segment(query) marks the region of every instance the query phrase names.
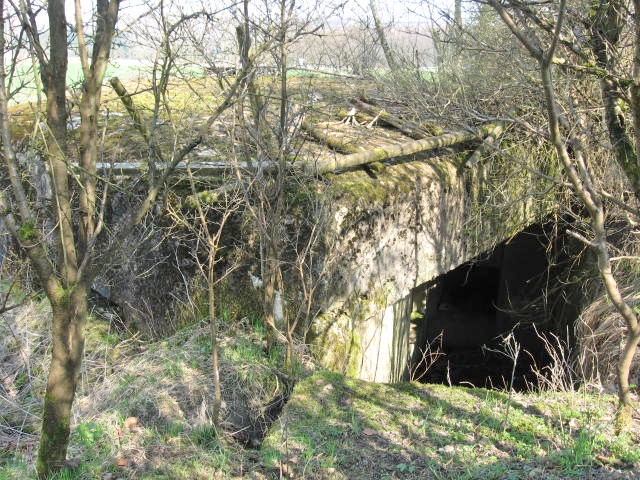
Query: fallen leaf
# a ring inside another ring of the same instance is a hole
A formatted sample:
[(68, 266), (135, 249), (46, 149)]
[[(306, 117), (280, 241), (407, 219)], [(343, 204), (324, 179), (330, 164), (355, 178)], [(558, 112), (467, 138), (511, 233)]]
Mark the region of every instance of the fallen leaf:
[(139, 421), (137, 417), (132, 416), (125, 419), (124, 423), (124, 427), (130, 429), (139, 425)]

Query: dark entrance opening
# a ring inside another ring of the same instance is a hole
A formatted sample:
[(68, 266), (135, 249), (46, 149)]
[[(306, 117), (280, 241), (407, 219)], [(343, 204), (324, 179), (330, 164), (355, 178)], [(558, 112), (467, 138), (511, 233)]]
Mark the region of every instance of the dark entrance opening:
[[(549, 227), (534, 225), (497, 247), (490, 253), (475, 259), (415, 289), (413, 293), (412, 336), (413, 348), (409, 376), (424, 382), (494, 388), (513, 388), (517, 390), (536, 388), (538, 378), (534, 371), (542, 372), (550, 360), (540, 336), (572, 324), (579, 308), (564, 308), (561, 321), (554, 317), (553, 306), (559, 295), (566, 304), (572, 301), (561, 289), (549, 288), (557, 272), (568, 260), (560, 241), (550, 236)], [(512, 348), (519, 344), (519, 353), (512, 385), (513, 356), (505, 342), (508, 337)]]

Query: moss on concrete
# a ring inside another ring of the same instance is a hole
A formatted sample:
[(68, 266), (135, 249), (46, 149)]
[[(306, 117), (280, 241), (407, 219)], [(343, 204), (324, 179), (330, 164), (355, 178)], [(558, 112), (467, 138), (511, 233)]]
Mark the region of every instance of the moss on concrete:
[(381, 316), (386, 306), (391, 283), (389, 282), (380, 288), (372, 289), (368, 295), (352, 297), (345, 303), (338, 308), (332, 309), (317, 317), (313, 323), (311, 332), (312, 350), (324, 367), (351, 377), (358, 377), (362, 364), (363, 346), (362, 329), (363, 325), (377, 315)]

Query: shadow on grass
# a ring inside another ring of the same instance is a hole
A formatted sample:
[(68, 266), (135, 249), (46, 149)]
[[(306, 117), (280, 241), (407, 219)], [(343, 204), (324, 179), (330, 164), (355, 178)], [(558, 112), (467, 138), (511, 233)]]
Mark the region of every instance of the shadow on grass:
[[(533, 406), (524, 405), (503, 392), (436, 385), (401, 384), (393, 385), (373, 384), (345, 378), (335, 374), (319, 373), (299, 384), (276, 429), (267, 438), (262, 452), (287, 472), (306, 478), (346, 478), (351, 479), (396, 478), (447, 479), (569, 478), (588, 472), (598, 472), (596, 457), (605, 447), (598, 426), (602, 420), (593, 408), (584, 413), (578, 406), (570, 407), (563, 405), (566, 417), (558, 419)], [(634, 478), (631, 471), (622, 471), (620, 478)], [(543, 397), (529, 396), (536, 401)]]

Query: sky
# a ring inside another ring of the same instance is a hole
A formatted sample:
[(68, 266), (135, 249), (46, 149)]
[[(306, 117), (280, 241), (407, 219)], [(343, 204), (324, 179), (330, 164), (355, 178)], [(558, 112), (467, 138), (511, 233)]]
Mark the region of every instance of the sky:
[[(453, 0), (408, 0), (404, 1), (392, 0), (376, 0), (380, 15), (385, 22), (406, 23), (413, 21), (416, 12), (426, 15), (429, 9), (428, 4), (430, 4), (432, 9), (453, 10)], [(342, 20), (346, 20), (350, 17), (359, 18), (369, 13), (369, 0), (333, 0), (329, 2), (322, 0), (296, 0), (296, 4), (303, 8), (309, 6), (317, 9), (317, 5), (324, 7), (334, 3), (347, 3), (346, 7), (340, 11), (343, 16)], [(121, 4), (123, 11), (130, 15), (143, 11), (145, 2), (141, 0), (124, 0)], [(195, 5), (200, 3), (200, 0), (179, 0), (179, 5), (188, 6), (190, 2)], [(250, 3), (257, 6), (265, 0), (254, 0)], [(73, 13), (73, 2), (68, 2), (69, 13)], [(84, 0), (83, 3), (90, 8), (91, 2)], [(219, 2), (203, 2), (206, 4), (223, 3)], [(275, 5), (277, 0), (271, 2)]]
[[(383, 22), (389, 24), (423, 23), (431, 16), (439, 16), (437, 11), (453, 10), (453, 0), (407, 0), (403, 1), (385, 0), (376, 0), (378, 10)], [(369, 0), (333, 0), (329, 2), (324, 0), (295, 0), (302, 10), (306, 7), (312, 8), (317, 11), (321, 11), (332, 3), (346, 3), (345, 7), (339, 10), (339, 17), (332, 19), (331, 23), (345, 23), (356, 22), (366, 16), (370, 17)], [(121, 5), (121, 18), (126, 21), (126, 18), (135, 18), (148, 9), (147, 2), (143, 0), (122, 0)], [(200, 8), (202, 4), (209, 6), (220, 4), (229, 4), (234, 0), (169, 0), (186, 9)], [(94, 2), (90, 0), (81, 0), (85, 20), (90, 18)], [(67, 17), (70, 22), (74, 22), (74, 1), (67, 0)], [(250, 4), (256, 7), (266, 0), (251, 0)], [(156, 3), (160, 0), (150, 0), (151, 3)], [(276, 6), (277, 0), (273, 0), (272, 4)], [(468, 0), (464, 3), (471, 4), (472, 0)], [(317, 8), (318, 4), (322, 8)]]
[[(453, 10), (453, 0), (412, 0), (404, 1), (382, 0), (376, 0), (377, 8), (383, 22), (398, 24), (415, 23), (417, 18), (428, 18), (430, 15), (430, 11), (441, 10)], [(345, 15), (339, 20), (346, 21), (350, 19), (356, 20), (370, 14), (369, 5), (369, 0), (348, 0), (348, 4), (343, 11)]]

